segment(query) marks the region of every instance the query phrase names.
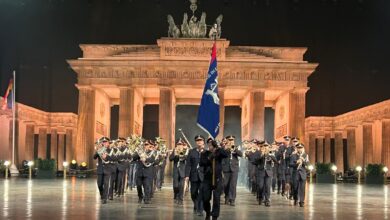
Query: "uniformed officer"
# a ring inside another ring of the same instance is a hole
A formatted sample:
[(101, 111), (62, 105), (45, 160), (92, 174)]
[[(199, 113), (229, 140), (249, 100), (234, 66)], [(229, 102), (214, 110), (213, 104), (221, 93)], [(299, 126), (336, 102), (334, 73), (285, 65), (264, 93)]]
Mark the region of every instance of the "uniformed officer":
[(194, 213), (198, 215), (198, 216), (202, 216), (203, 210), (203, 204), (201, 194), (199, 194), (199, 190), (201, 185), (201, 181), (202, 181), (204, 177), (202, 171), (198, 169), (199, 167), (200, 154), (204, 151), (205, 138), (201, 135), (196, 135), (195, 137), (196, 147), (190, 150), (186, 160), (185, 175), (185, 181), (190, 182), (191, 196), (194, 206)]
[(283, 195), (281, 196), (285, 196), (286, 180), (286, 175), (290, 176), (287, 173), (287, 167), (290, 165), (286, 163), (287, 144), (288, 146), (290, 139), (289, 135), (284, 137), (284, 142), (280, 144), (278, 151), (276, 153), (276, 157), (278, 161), (278, 165), (277, 174), (278, 174), (277, 193)]
[(124, 192), (125, 178), (126, 170), (128, 166), (127, 159), (127, 148), (125, 142), (126, 144), (126, 139), (121, 137), (120, 137), (117, 142), (118, 146), (118, 150), (120, 151), (117, 159), (118, 159), (117, 170), (117, 192), (116, 190), (117, 197), (123, 196)]
[(270, 148), (269, 144), (265, 142), (265, 143), (261, 145), (260, 150), (260, 152), (256, 152), (254, 156), (254, 163), (257, 167), (257, 178), (258, 190), (259, 200), (259, 204), (260, 206), (264, 200), (265, 206), (269, 207), (270, 205), (271, 182), (273, 175), (273, 169), (274, 163), (278, 162), (277, 161), (274, 155), (269, 152)]
[(223, 177), (224, 183), (225, 204), (230, 204), (231, 206), (235, 206), (236, 190), (238, 177), (239, 167), (239, 158), (237, 157), (242, 157), (242, 151), (238, 149), (234, 142), (236, 136), (230, 135), (226, 137), (227, 142), (224, 148), (228, 153), (229, 155), (228, 157), (222, 160)]
[(113, 200), (113, 184), (115, 176), (116, 170), (116, 163), (117, 159), (114, 155), (113, 153), (114, 149), (111, 146), (112, 142), (108, 142), (111, 143), (107, 145), (106, 152), (102, 154), (103, 167), (104, 179), (104, 183), (103, 204), (107, 203), (107, 199)]
[(289, 199), (291, 200), (293, 199), (291, 185), (292, 187), (292, 178), (291, 180), (292, 171), (290, 168), (290, 158), (295, 149), (294, 142), (294, 141), (296, 142), (297, 141), (296, 137), (292, 137), (287, 136), (285, 140), (286, 140), (286, 151), (285, 155), (286, 169), (286, 187), (288, 192), (285, 192), (289, 195)]
[(174, 202), (180, 205), (183, 205), (184, 185), (185, 183), (184, 178), (185, 180), (185, 170), (187, 154), (187, 150), (188, 150), (185, 143), (183, 142), (181, 138), (176, 142), (176, 146), (173, 152), (169, 155), (169, 160), (173, 162), (173, 186), (174, 198)]
[(253, 156), (256, 151), (258, 142), (260, 142), (256, 139), (252, 139), (254, 140), (251, 140), (248, 147), (250, 148), (250, 151), (246, 151), (245, 156), (247, 158), (248, 162), (248, 174), (248, 181), (249, 187), (252, 193), (252, 194), (256, 195), (257, 193), (256, 174), (256, 167), (253, 163)]
[[(93, 158), (98, 160), (97, 167), (97, 184), (99, 191), (101, 199), (103, 200), (104, 188), (104, 175), (102, 158), (100, 156), (97, 151), (99, 149), (94, 149), (96, 150), (94, 155)], [(107, 148), (109, 144), (109, 138), (105, 137), (103, 137), (99, 139), (97, 145), (103, 145), (100, 147), (105, 147)]]
[[(201, 185), (201, 190), (203, 198), (204, 211), (206, 212), (206, 220), (211, 218), (216, 220), (219, 216), (220, 210), (220, 197), (223, 189), (222, 168), (222, 160), (229, 156), (228, 152), (224, 149), (219, 147), (215, 140), (210, 140), (212, 141), (208, 141), (208, 150), (202, 152), (200, 160), (199, 165), (203, 170), (204, 174), (204, 179)], [(213, 199), (212, 211), (210, 200)]]
[(300, 208), (304, 206), (305, 193), (306, 177), (307, 177), (306, 168), (309, 163), (309, 159), (307, 154), (305, 153), (304, 146), (302, 143), (298, 143), (295, 147), (297, 148), (291, 156), (290, 161), (290, 166), (292, 169), (292, 180), (293, 184), (292, 187), (293, 191), (294, 205), (297, 205), (298, 200), (299, 202)]
[(136, 182), (139, 201), (137, 202), (142, 203), (143, 200), (145, 204), (149, 204), (151, 201), (151, 197), (154, 174), (153, 169), (153, 164), (155, 161), (155, 157), (153, 149), (153, 145), (151, 141), (147, 140), (144, 144), (144, 152), (141, 154), (135, 153), (133, 159), (133, 160), (137, 161), (137, 174), (136, 172), (137, 177)]

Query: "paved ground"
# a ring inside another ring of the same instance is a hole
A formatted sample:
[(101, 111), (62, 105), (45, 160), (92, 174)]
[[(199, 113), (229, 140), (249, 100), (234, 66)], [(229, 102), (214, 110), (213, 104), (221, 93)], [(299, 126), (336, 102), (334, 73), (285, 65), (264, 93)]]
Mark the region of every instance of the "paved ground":
[[(136, 191), (129, 191), (124, 198), (116, 199), (105, 205), (101, 205), (96, 186), (95, 179), (69, 179), (65, 181), (61, 179), (51, 180), (30, 180), (18, 178), (8, 180), (0, 179), (0, 219), (37, 219), (41, 220), (62, 219), (84, 219), (88, 220), (99, 219), (158, 219), (169, 220), (174, 219), (197, 220), (203, 219), (192, 214), (192, 204), (189, 195), (186, 196), (184, 207), (179, 207), (173, 203), (171, 187), (168, 185), (156, 193), (152, 205), (137, 205)], [(371, 186), (351, 184), (340, 184), (336, 185), (330, 184), (313, 184), (307, 186), (306, 204), (304, 208), (293, 206), (291, 202), (275, 194), (272, 194), (272, 207), (257, 206), (255, 198), (244, 188), (239, 188), (236, 207), (222, 205), (221, 219), (318, 219), (345, 219), (349, 220), (358, 219), (388, 219), (390, 215), (390, 199), (389, 186)]]

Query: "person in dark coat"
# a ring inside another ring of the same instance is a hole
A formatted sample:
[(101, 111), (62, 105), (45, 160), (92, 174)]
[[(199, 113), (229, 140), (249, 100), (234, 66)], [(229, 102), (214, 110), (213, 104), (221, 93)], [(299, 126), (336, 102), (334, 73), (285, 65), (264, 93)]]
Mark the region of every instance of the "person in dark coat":
[[(223, 190), (222, 167), (222, 160), (229, 156), (228, 152), (224, 149), (219, 147), (216, 141), (212, 140), (209, 145), (209, 149), (202, 152), (200, 160), (199, 165), (204, 171), (204, 179), (201, 184), (201, 190), (203, 201), (204, 210), (206, 213), (206, 220), (210, 219), (211, 216), (213, 220), (214, 219), (218, 219), (220, 212), (220, 197)], [(210, 200), (212, 199), (213, 201), (212, 210)]]
[(196, 147), (190, 150), (186, 160), (185, 175), (185, 181), (190, 182), (191, 198), (193, 202), (194, 206), (194, 212), (199, 216), (203, 216), (203, 202), (201, 196), (202, 196), (199, 192), (200, 187), (204, 177), (202, 170), (197, 168), (199, 168), (200, 155), (204, 150), (205, 138), (201, 135), (196, 135), (195, 137)]
[(127, 157), (127, 153), (126, 155), (127, 149), (126, 151), (127, 148), (125, 144), (127, 139), (119, 137), (117, 142), (118, 144), (118, 149), (120, 152), (118, 156), (117, 157), (118, 162), (117, 167), (117, 174), (118, 172), (117, 179), (117, 192), (116, 190), (117, 197), (123, 196), (124, 194), (125, 177), (127, 166), (128, 168)]
[[(97, 184), (99, 191), (101, 199), (103, 200), (104, 188), (104, 179), (103, 162), (101, 156), (100, 156), (97, 151), (100, 149), (95, 149), (95, 153), (93, 157), (95, 159), (93, 160), (98, 160), (97, 167)], [(109, 138), (105, 137), (101, 137), (96, 144), (97, 145), (99, 145), (99, 147), (106, 147), (106, 149), (109, 145)]]
[(275, 156), (269, 152), (270, 145), (266, 142), (260, 146), (260, 151), (256, 152), (254, 156), (253, 162), (257, 167), (257, 181), (258, 187), (259, 204), (260, 206), (264, 200), (265, 206), (269, 207), (270, 205), (271, 182), (273, 175), (273, 169), (274, 163), (278, 162), (277, 161)]
[(236, 191), (237, 185), (238, 176), (239, 168), (239, 157), (243, 157), (242, 151), (238, 149), (238, 147), (234, 145), (235, 136), (230, 135), (226, 137), (227, 143), (224, 147), (224, 149), (228, 152), (229, 156), (222, 161), (224, 188), (225, 200), (225, 204), (230, 204), (231, 206), (235, 206)]
[(102, 158), (103, 163), (104, 183), (103, 204), (107, 203), (107, 199), (112, 200), (113, 200), (113, 187), (114, 179), (116, 175), (116, 168), (117, 158), (114, 154), (114, 150), (111, 146), (111, 144), (108, 144), (106, 150), (107, 151), (103, 153)]
[(306, 154), (304, 150), (304, 146), (301, 142), (294, 147), (296, 147), (296, 151), (291, 155), (290, 162), (290, 166), (292, 170), (292, 183), (293, 181), (292, 188), (293, 191), (294, 205), (297, 205), (298, 201), (299, 201), (300, 208), (304, 206), (305, 192), (305, 188), (307, 175), (306, 168), (307, 167), (309, 163), (309, 159), (307, 154)]
[(154, 174), (153, 165), (155, 161), (155, 154), (153, 150), (153, 145), (151, 141), (147, 140), (144, 144), (144, 150), (143, 154), (135, 153), (132, 160), (137, 161), (137, 168), (136, 177), (137, 190), (139, 201), (137, 202), (142, 203), (143, 200), (145, 204), (151, 203), (152, 191)]
[(180, 205), (183, 205), (183, 200), (185, 180), (185, 171), (186, 161), (188, 150), (185, 143), (180, 139), (179, 139), (176, 144), (174, 151), (170, 154), (169, 159), (173, 164), (173, 184), (174, 198), (174, 202)]

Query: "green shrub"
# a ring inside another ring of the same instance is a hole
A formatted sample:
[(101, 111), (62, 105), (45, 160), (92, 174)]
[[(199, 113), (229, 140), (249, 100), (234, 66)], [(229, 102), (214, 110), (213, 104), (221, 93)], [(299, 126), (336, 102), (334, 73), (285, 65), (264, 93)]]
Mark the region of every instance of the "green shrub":
[(39, 170), (53, 171), (54, 173), (56, 170), (56, 161), (53, 159), (44, 159), (38, 158), (35, 162), (34, 164), (38, 169)]
[(329, 163), (316, 163), (316, 173), (319, 174), (332, 174), (332, 172), (331, 168), (333, 164)]
[(368, 164), (366, 167), (366, 174), (370, 176), (382, 176), (384, 174), (383, 169), (384, 165), (382, 164)]

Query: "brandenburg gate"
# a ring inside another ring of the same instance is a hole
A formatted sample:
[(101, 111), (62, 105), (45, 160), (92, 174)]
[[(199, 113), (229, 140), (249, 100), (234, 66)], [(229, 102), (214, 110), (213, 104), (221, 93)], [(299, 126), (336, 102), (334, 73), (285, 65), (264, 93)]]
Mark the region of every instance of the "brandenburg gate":
[[(176, 105), (199, 105), (208, 69), (213, 41), (205, 38), (162, 38), (157, 40), (157, 45), (100, 45), (84, 44), (80, 45), (84, 55), (76, 60), (67, 60), (72, 69), (77, 73), (78, 81), (76, 85), (79, 91), (79, 97), (77, 135), (74, 155), (78, 161), (86, 161), (93, 165), (92, 155), (94, 150), (94, 141), (101, 136), (110, 136), (110, 106), (119, 104), (119, 136), (126, 137), (133, 133), (142, 135), (143, 123), (143, 106), (150, 104), (159, 104), (159, 136), (167, 140), (170, 146), (174, 146)], [(241, 121), (242, 139), (259, 138), (264, 139), (264, 115), (265, 107), (272, 107), (275, 111), (275, 139), (279, 139), (287, 134), (299, 137), (304, 141), (305, 135), (305, 95), (308, 90), (307, 80), (318, 64), (308, 62), (303, 60), (303, 56), (308, 48), (243, 46), (230, 46), (230, 42), (225, 39), (216, 39), (219, 81), (221, 136), (224, 130), (224, 106), (240, 106), (242, 110)]]

